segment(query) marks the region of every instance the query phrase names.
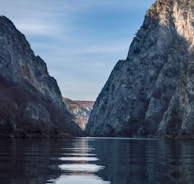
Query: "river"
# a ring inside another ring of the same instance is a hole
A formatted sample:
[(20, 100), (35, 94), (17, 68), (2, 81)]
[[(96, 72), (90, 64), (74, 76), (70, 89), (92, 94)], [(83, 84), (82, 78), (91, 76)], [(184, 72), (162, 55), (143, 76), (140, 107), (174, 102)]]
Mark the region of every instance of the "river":
[(169, 140), (147, 139), (110, 138), (94, 138), (59, 139), (0, 139), (0, 184), (165, 184), (194, 184), (194, 140)]

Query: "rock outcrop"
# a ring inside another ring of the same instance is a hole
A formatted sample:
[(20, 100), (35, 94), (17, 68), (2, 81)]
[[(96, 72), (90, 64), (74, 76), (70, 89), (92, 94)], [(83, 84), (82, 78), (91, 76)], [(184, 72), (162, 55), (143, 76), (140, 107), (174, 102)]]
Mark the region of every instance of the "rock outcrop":
[(118, 62), (114, 68), (109, 78), (98, 97), (91, 114), (87, 128), (88, 134), (94, 136), (139, 136), (144, 137), (148, 136), (181, 137), (185, 136), (190, 137), (194, 136), (194, 1), (190, 0), (157, 0), (146, 13), (143, 24), (137, 33), (130, 46), (127, 58)]
[(38, 56), (35, 56), (29, 44), (26, 40), (24, 35), (19, 32), (11, 21), (3, 16), (0, 19), (0, 105), (0, 135), (7, 136), (22, 136), (26, 137), (33, 136), (57, 136), (60, 134), (69, 134), (71, 135), (76, 134), (81, 131), (76, 124), (72, 122), (73, 118), (62, 101), (61, 93), (55, 79), (49, 75), (45, 62)]
[(63, 102), (64, 102), (69, 112), (74, 115), (74, 117), (73, 121), (77, 123), (75, 124), (78, 124), (80, 128), (84, 131), (88, 122), (89, 117), (92, 109), (93, 107), (94, 102), (92, 101), (73, 101), (67, 98), (63, 98)]

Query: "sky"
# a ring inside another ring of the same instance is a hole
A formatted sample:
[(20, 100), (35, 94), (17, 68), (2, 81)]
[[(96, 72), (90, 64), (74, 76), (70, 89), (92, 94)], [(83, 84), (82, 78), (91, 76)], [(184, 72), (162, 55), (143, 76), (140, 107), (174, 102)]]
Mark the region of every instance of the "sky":
[(156, 0), (68, 0), (0, 0), (0, 14), (5, 16), (11, 20), (19, 31), (23, 33), (30, 44), (32, 49), (36, 55), (38, 55), (46, 62), (49, 74), (56, 79), (63, 97), (69, 98), (73, 100), (95, 100), (106, 82), (115, 64), (121, 59), (126, 59), (129, 47), (132, 40), (143, 22), (146, 11)]

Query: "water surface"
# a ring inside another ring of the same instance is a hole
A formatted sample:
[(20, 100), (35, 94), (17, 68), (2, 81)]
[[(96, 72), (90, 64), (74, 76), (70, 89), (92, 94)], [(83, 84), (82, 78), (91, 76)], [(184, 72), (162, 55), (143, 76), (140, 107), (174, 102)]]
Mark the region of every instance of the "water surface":
[(104, 138), (78, 138), (74, 139), (0, 139), (0, 184), (145, 184), (194, 184), (194, 141), (184, 140), (168, 140), (146, 139)]

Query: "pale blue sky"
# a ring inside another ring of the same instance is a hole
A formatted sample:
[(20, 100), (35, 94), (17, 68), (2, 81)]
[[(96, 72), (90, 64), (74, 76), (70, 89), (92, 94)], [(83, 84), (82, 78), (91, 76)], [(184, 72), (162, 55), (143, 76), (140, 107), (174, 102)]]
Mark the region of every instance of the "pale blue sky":
[(125, 59), (127, 55), (130, 44), (135, 34), (142, 24), (146, 10), (153, 4), (155, 0), (13, 0), (0, 0), (0, 4), (1, 14), (6, 16), (13, 21), (16, 26), (26, 37), (36, 55), (39, 55), (46, 63), (49, 72), (57, 81), (63, 96), (75, 100), (95, 100), (108, 78), (114, 66), (119, 59)]

